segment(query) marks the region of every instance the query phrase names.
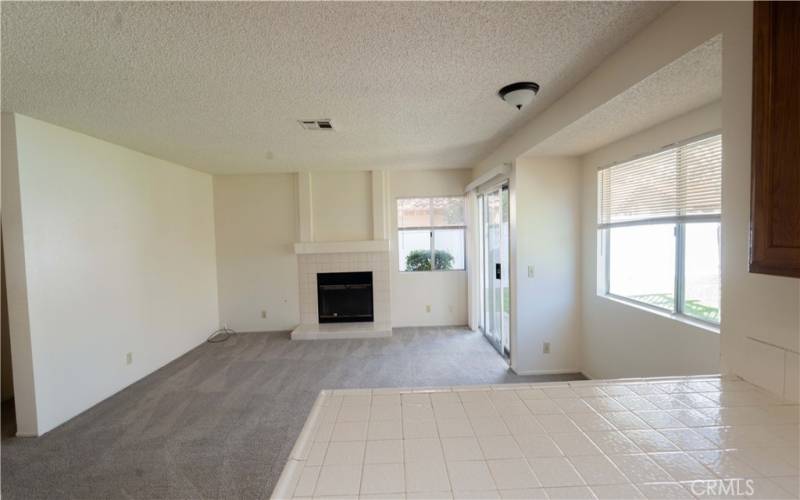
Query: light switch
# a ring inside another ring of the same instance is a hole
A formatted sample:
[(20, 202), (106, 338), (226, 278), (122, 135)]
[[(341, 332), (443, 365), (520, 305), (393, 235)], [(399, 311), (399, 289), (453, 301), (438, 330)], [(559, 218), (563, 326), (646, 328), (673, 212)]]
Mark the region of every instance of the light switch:
[(528, 278), (533, 278), (535, 274), (535, 269), (534, 265), (529, 265), (527, 269), (528, 274)]

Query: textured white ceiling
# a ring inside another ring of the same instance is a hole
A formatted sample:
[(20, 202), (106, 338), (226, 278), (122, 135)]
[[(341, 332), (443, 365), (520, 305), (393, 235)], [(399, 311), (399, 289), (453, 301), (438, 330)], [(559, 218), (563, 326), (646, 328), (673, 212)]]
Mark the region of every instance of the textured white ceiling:
[(581, 155), (722, 98), (722, 40), (720, 35), (697, 47), (584, 116), (537, 145), (525, 155)]
[[(204, 171), (222, 173), (339, 169), (469, 167), (575, 84), (606, 57), (670, 5), (662, 2), (420, 3), (275, 3), (129, 2), (23, 3), (2, 2), (2, 110), (25, 114)], [(533, 105), (519, 113), (494, 95), (502, 85), (521, 80), (535, 80), (543, 87)], [(332, 118), (337, 132), (304, 131), (295, 120), (306, 118)]]

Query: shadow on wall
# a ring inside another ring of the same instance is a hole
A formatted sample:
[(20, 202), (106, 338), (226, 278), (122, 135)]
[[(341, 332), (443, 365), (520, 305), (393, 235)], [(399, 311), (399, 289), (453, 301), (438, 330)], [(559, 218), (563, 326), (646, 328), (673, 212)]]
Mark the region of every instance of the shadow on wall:
[(0, 267), (3, 271), (0, 271), (0, 340), (2, 355), (0, 359), (1, 378), (2, 388), (2, 401), (4, 402), (13, 398), (13, 379), (11, 361), (10, 332), (8, 317), (7, 290), (6, 291), (5, 270), (4, 251), (2, 245), (2, 226), (0, 226)]

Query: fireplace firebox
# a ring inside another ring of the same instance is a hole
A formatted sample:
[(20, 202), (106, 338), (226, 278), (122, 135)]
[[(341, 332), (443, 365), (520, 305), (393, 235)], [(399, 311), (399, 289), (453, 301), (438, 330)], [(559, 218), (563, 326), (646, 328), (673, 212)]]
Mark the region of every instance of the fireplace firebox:
[(343, 272), (339, 273), (317, 273), (319, 323), (370, 322), (374, 321), (373, 309), (372, 272)]

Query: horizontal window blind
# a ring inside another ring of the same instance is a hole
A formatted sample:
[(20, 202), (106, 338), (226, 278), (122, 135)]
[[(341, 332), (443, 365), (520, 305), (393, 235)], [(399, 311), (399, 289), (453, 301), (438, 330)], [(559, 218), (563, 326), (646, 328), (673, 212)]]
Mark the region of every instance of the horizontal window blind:
[(598, 224), (600, 228), (624, 225), (665, 222), (684, 222), (717, 216), (721, 213), (721, 172), (722, 162), (721, 135), (714, 135), (669, 148), (657, 153), (612, 166), (598, 171)]

